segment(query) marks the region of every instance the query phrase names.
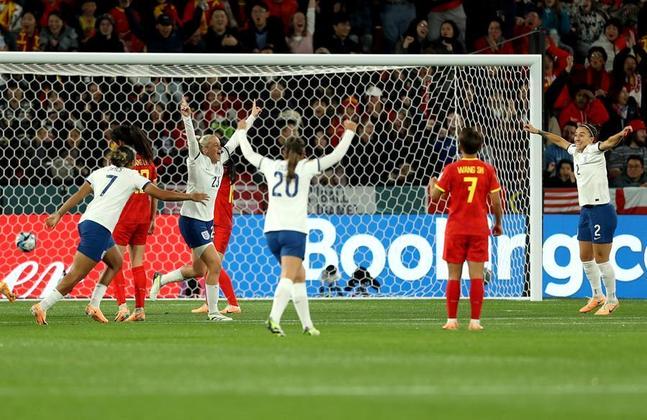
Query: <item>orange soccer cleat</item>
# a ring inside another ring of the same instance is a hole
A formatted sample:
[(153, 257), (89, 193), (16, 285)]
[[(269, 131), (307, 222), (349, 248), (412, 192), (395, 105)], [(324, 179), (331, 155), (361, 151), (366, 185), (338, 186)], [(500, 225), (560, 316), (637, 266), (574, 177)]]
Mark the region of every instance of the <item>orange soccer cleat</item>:
[(580, 313), (586, 313), (590, 312), (594, 309), (599, 306), (603, 306), (604, 305), (606, 301), (604, 297), (602, 296), (596, 297), (594, 296), (588, 300), (587, 304), (581, 308), (579, 310)]
[(100, 309), (89, 304), (86, 307), (85, 311), (86, 315), (90, 316), (92, 319), (100, 323), (107, 323), (109, 322)]
[(616, 310), (619, 306), (619, 302), (614, 302), (616, 303), (606, 303), (602, 305), (602, 307), (593, 315), (602, 316), (607, 316), (609, 315)]
[(31, 312), (35, 319), (35, 322), (39, 325), (47, 325), (46, 316), (46, 311), (43, 310), (39, 302), (31, 307)]
[(12, 292), (8, 286), (4, 281), (0, 281), (0, 294), (4, 295), (8, 300), (9, 302), (13, 303), (16, 299), (16, 295)]
[(241, 312), (240, 306), (228, 305), (223, 309), (219, 311), (222, 314), (240, 314)]
[(482, 325), (481, 326), (480, 321), (472, 320), (471, 320), (468, 326), (468, 330), (473, 331), (480, 331), (484, 329)]
[(204, 303), (199, 307), (191, 310), (192, 313), (201, 314), (207, 314), (208, 312), (208, 307), (206, 303)]
[(441, 327), (445, 330), (458, 330), (459, 326), (458, 321), (452, 320), (454, 321), (447, 321), (446, 324)]
[(120, 307), (118, 311), (115, 316), (114, 321), (117, 322), (123, 322), (127, 320), (130, 316), (130, 313), (127, 307)]
[(126, 322), (138, 322), (145, 321), (145, 313), (143, 309), (138, 310), (137, 308), (133, 313), (133, 314), (128, 317), (125, 321)]

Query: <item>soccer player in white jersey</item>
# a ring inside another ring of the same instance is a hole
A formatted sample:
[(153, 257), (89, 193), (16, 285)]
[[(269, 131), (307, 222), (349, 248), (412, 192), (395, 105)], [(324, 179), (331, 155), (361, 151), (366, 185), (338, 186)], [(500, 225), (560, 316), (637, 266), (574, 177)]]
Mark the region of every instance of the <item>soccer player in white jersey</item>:
[(232, 321), (230, 317), (220, 314), (217, 307), (219, 288), (218, 281), (220, 274), (222, 261), (213, 244), (213, 218), (215, 202), (224, 172), (224, 165), (238, 146), (240, 137), (245, 135), (247, 124), (251, 125), (261, 109), (254, 107), (246, 122), (239, 121), (239, 127), (223, 148), (220, 144), (220, 140), (217, 135), (206, 135), (201, 137), (199, 143), (195, 135), (192, 119), (192, 112), (184, 98), (180, 106), (188, 141), (189, 153), (187, 158), (188, 176), (187, 191), (201, 190), (207, 193), (209, 197), (205, 205), (198, 206), (188, 202), (184, 203), (180, 212), (179, 225), (180, 231), (186, 243), (192, 251), (192, 264), (188, 264), (167, 274), (155, 273), (150, 293), (150, 299), (156, 299), (160, 289), (164, 285), (198, 276), (204, 276), (208, 310), (208, 319), (212, 321)]
[(271, 252), (281, 264), (281, 276), (275, 291), (272, 308), (267, 324), (268, 329), (274, 334), (281, 336), (285, 335), (280, 326), (281, 317), (291, 298), (306, 335), (317, 336), (321, 333), (313, 325), (310, 315), (305, 280), (305, 271), (303, 265), (308, 230), (306, 224), (309, 189), (312, 177), (338, 163), (346, 153), (355, 134), (357, 124), (351, 121), (344, 121), (345, 132), (339, 144), (333, 152), (321, 158), (310, 160), (305, 158), (303, 140), (296, 138), (288, 138), (283, 147), (284, 160), (273, 160), (255, 153), (245, 135), (240, 138), (241, 149), (246, 159), (264, 174), (268, 187), (269, 200), (264, 229), (267, 242)]
[(31, 311), (38, 325), (47, 325), (46, 313), (53, 305), (73, 290), (74, 286), (79, 282), (102, 260), (107, 267), (103, 272), (93, 292), (91, 300), (86, 309), (86, 314), (102, 324), (108, 322), (100, 309), (100, 303), (112, 279), (122, 264), (122, 255), (112, 239), (112, 232), (127, 201), (134, 192), (140, 190), (160, 200), (167, 201), (180, 201), (191, 200), (199, 204), (207, 199), (207, 195), (199, 192), (183, 193), (159, 189), (136, 171), (128, 168), (135, 162), (136, 151), (128, 146), (122, 146), (115, 150), (111, 151), (108, 158), (110, 165), (92, 172), (78, 191), (61, 206), (58, 211), (47, 218), (46, 225), (50, 228), (54, 228), (66, 213), (80, 203), (90, 194), (95, 194), (80, 220), (78, 227), (80, 242), (71, 267), (58, 286), (39, 303), (32, 306)]
[[(591, 286), (593, 295), (579, 311), (585, 314), (600, 306), (595, 315), (609, 316), (619, 305), (616, 293), (616, 282), (614, 270), (609, 260), (614, 233), (617, 223), (617, 216), (614, 208), (610, 203), (606, 165), (604, 152), (618, 145), (620, 141), (632, 131), (630, 125), (604, 141), (597, 141), (598, 131), (592, 124), (580, 124), (576, 130), (573, 144), (555, 134), (539, 130), (530, 124), (526, 124), (523, 130), (539, 135), (573, 155), (579, 202), (581, 209), (577, 238), (579, 242), (581, 262)], [(606, 289), (606, 299), (602, 292), (601, 277)]]

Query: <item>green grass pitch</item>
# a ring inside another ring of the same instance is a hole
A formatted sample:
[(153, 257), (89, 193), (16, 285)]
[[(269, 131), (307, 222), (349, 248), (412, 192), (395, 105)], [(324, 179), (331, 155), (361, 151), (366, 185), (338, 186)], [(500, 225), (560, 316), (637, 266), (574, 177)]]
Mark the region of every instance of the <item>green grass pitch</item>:
[[(196, 302), (149, 302), (146, 323), (99, 325), (82, 315), (85, 302), (60, 302), (48, 315), (49, 327), (37, 327), (28, 312), (31, 303), (0, 304), (0, 411), (3, 419), (241, 419), (538, 419), (647, 419), (647, 328), (645, 321), (646, 302), (624, 301), (616, 314), (604, 319), (576, 313), (582, 301), (552, 300), (536, 303), (513, 301), (485, 301), (483, 323), (487, 330), (473, 333), (466, 330), (467, 302), (461, 304), (462, 331), (442, 331), (444, 301), (396, 300), (388, 301), (311, 301), (312, 316), (322, 333), (321, 337), (303, 337), (291, 306), (282, 323), (288, 337), (272, 337), (262, 325), (272, 303), (265, 301), (242, 302), (243, 314), (230, 324), (214, 324), (188, 312)], [(101, 306), (107, 315), (113, 314), (114, 302), (106, 301)]]

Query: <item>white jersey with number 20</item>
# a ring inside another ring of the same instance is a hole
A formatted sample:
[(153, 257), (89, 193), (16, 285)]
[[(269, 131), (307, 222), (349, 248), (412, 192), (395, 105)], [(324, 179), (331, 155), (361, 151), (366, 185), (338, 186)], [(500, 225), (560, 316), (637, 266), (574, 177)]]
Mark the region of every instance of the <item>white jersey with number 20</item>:
[(606, 161), (604, 152), (599, 149), (599, 143), (587, 145), (582, 152), (578, 152), (574, 144), (570, 145), (567, 150), (569, 154), (573, 155), (575, 174), (577, 184), (579, 205), (602, 205), (610, 202), (609, 190), (607, 178)]

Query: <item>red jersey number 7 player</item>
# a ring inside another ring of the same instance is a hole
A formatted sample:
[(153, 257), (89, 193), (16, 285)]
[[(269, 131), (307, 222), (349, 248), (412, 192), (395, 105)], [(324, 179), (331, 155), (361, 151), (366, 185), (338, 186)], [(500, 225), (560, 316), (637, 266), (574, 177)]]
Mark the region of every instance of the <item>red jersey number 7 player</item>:
[(488, 239), (490, 232), (488, 225), (488, 196), (495, 218), (495, 222), (491, 233), (496, 236), (502, 235), (502, 208), (500, 196), (501, 188), (493, 167), (477, 158), (477, 154), (483, 145), (483, 135), (473, 128), (467, 127), (462, 130), (459, 136), (460, 160), (446, 166), (438, 180), (432, 178), (430, 184), (430, 193), (432, 201), (436, 202), (442, 197), (449, 196), (449, 214), (446, 227), (443, 259), (447, 262), (449, 275), (446, 292), (448, 320), (442, 329), (453, 330), (458, 328), (457, 316), (458, 304), (461, 292), (460, 281), (464, 262), (467, 261), (471, 283), (470, 289), (471, 318), (468, 330), (481, 330), (480, 317), (484, 293), (483, 274), (484, 264), (489, 258)]

